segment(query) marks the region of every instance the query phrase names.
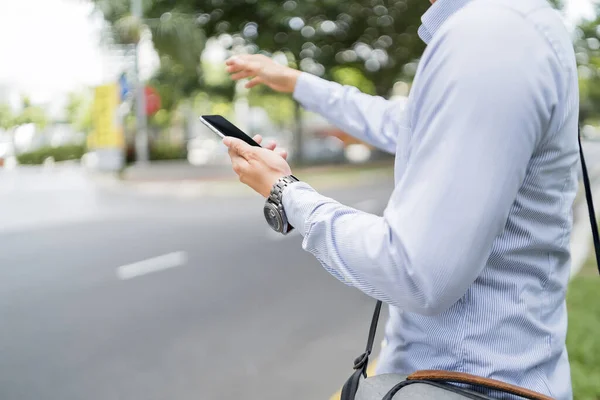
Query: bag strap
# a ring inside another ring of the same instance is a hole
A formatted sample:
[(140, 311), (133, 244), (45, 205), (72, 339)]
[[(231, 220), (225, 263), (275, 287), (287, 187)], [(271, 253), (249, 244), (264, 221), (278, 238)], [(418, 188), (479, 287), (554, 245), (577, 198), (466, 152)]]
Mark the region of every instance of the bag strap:
[(581, 143), (581, 138), (580, 129), (578, 129), (578, 136), (579, 150), (583, 176), (583, 180), (585, 189), (586, 199), (593, 238), (594, 247), (597, 265), (600, 274), (600, 237), (597, 224), (596, 215), (593, 202), (591, 185), (586, 165), (583, 151)]
[[(354, 400), (358, 387), (361, 376), (366, 378), (366, 372), (376, 333), (382, 302), (377, 300), (371, 323), (365, 352), (355, 359), (353, 367), (355, 371), (347, 381), (342, 388), (340, 400)], [(592, 191), (581, 142), (581, 136), (580, 129), (578, 126), (578, 140), (583, 179), (590, 222), (593, 238), (596, 260), (599, 273), (600, 273), (600, 239), (592, 195)]]
[(361, 376), (365, 378), (368, 377), (366, 373), (370, 355), (372, 351), (382, 304), (382, 301), (378, 300), (375, 307), (370, 325), (367, 343), (365, 352), (355, 359), (353, 367), (355, 371), (346, 382), (342, 388), (340, 398), (340, 400), (354, 400), (355, 398)]
[(432, 381), (450, 383), (461, 383), (483, 387), (507, 393), (513, 394), (526, 399), (537, 400), (552, 400), (552, 398), (537, 392), (521, 387), (496, 380), (477, 376), (465, 373), (449, 371), (427, 370), (422, 370), (414, 373), (408, 376), (406, 380)]

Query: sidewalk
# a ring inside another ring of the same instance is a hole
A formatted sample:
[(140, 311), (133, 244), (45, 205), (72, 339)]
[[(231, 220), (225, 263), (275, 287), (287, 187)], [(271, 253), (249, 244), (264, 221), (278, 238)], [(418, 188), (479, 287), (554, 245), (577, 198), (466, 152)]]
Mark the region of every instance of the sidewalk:
[[(133, 165), (127, 168), (120, 176), (121, 180), (129, 182), (152, 182), (187, 181), (209, 181), (237, 179), (237, 177), (233, 171), (230, 164), (214, 164), (199, 166), (195, 166), (185, 161), (159, 161), (144, 165)], [(358, 172), (389, 168), (391, 173), (393, 168), (393, 160), (378, 161), (362, 164), (347, 164), (325, 165), (298, 167), (294, 168), (294, 175), (316, 174), (324, 173), (326, 174), (339, 171), (354, 171)]]
[(173, 161), (155, 161), (145, 165), (133, 165), (126, 168), (120, 177), (123, 181), (134, 182), (148, 182), (171, 181), (194, 180), (213, 180), (232, 179), (236, 177), (229, 164), (225, 165), (211, 165), (195, 166), (184, 160), (175, 160)]
[[(177, 162), (155, 163), (145, 166), (139, 166), (129, 167), (118, 179), (114, 175), (92, 174), (93, 179), (104, 188), (145, 195), (176, 198), (196, 198), (206, 196), (220, 197), (254, 195), (253, 190), (240, 183), (230, 165), (221, 166), (196, 167), (186, 163)], [(344, 187), (354, 187), (380, 183), (393, 185), (393, 163), (388, 161), (356, 165), (343, 165), (313, 166), (293, 169), (294, 176), (311, 184), (316, 190), (321, 190)]]

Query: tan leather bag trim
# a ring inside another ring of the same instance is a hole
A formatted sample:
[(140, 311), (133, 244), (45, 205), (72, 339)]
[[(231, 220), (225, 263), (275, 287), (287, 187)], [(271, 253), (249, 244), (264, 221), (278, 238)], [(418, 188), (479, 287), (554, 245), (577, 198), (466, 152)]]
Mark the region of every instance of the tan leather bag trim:
[(421, 370), (412, 374), (407, 377), (408, 380), (422, 380), (441, 381), (457, 383), (475, 384), (502, 391), (535, 400), (553, 400), (553, 399), (545, 395), (520, 387), (492, 379), (477, 376), (465, 373), (439, 370)]

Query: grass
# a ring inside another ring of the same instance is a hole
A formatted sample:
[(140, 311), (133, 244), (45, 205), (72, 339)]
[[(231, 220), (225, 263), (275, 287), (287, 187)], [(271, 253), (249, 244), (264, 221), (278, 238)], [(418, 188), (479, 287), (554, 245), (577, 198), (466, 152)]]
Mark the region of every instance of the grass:
[(567, 345), (571, 367), (571, 376), (573, 388), (573, 398), (577, 400), (600, 400), (600, 280), (596, 266), (595, 259), (592, 254), (578, 275), (571, 281), (567, 295), (567, 305), (569, 316), (569, 325), (567, 337)]

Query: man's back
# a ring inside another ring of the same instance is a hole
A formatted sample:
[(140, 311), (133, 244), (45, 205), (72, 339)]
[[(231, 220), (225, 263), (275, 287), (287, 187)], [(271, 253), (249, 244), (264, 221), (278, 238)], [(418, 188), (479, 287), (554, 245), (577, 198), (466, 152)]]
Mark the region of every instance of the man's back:
[[(571, 210), (577, 187), (578, 149), (577, 144), (578, 98), (577, 74), (572, 45), (559, 15), (543, 0), (441, 0), (461, 9), (444, 12), (443, 6), (433, 15), (424, 16), (424, 35), (430, 35), (431, 39), (416, 76), (408, 106), (408, 129), (414, 129), (412, 117), (416, 111), (419, 93), (428, 90), (427, 73), (444, 47), (455, 43), (445, 41), (454, 29), (466, 32), (472, 27), (472, 36), (464, 42), (486, 40), (489, 33), (481, 28), (487, 24), (493, 32), (490, 45), (494, 46), (500, 29), (504, 29), (511, 49), (539, 52), (538, 64), (543, 66), (543, 57), (547, 57), (553, 79), (547, 93), (545, 85), (532, 95), (542, 99), (555, 96), (555, 103), (550, 118), (543, 123), (515, 201), (508, 213), (504, 230), (494, 241), (489, 259), (482, 271), (460, 300), (438, 315), (426, 316), (390, 307), (390, 317), (386, 330), (386, 346), (382, 353), (378, 373), (395, 372), (407, 374), (418, 369), (442, 369), (467, 372), (516, 384), (562, 399), (571, 398), (570, 372), (565, 344), (567, 323), (565, 293), (570, 273), (569, 241), (572, 224)], [(411, 168), (412, 153), (423, 138), (408, 135), (398, 143), (397, 182), (403, 180), (403, 171)], [(432, 252), (444, 243), (430, 243)], [(525, 62), (523, 69), (538, 68)], [(473, 218), (485, 219), (486, 215), (472, 215)], [(490, 187), (503, 183), (490, 181)], [(531, 119), (539, 118), (532, 111)], [(492, 74), (483, 79), (495, 79)]]

